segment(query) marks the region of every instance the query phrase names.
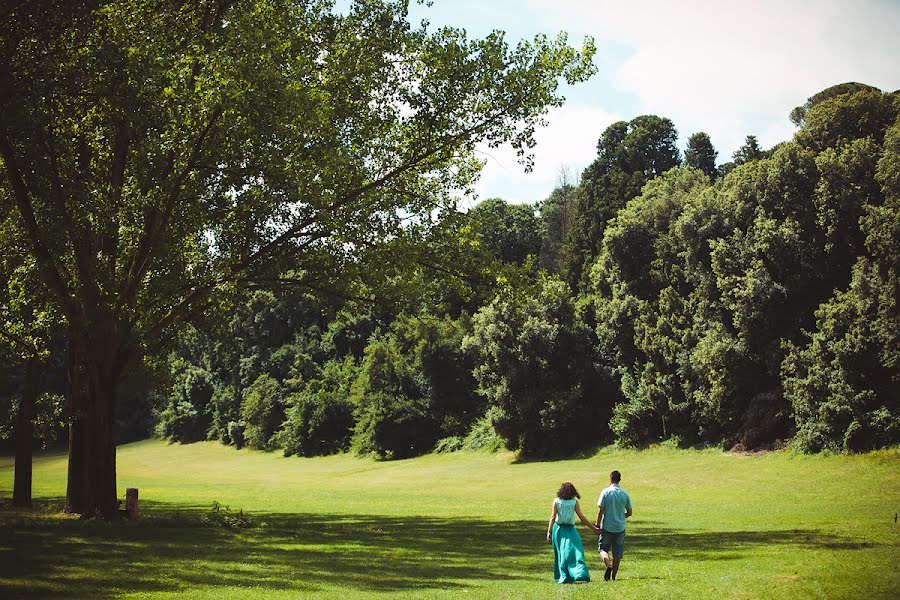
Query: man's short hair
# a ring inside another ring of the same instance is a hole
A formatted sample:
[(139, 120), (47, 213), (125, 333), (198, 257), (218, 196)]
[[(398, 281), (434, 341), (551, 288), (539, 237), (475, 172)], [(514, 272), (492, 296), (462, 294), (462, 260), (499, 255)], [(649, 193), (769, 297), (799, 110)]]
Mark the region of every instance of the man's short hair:
[(621, 480), (621, 475), (619, 471), (617, 470), (613, 470), (610, 474), (610, 479), (612, 482), (617, 483)]

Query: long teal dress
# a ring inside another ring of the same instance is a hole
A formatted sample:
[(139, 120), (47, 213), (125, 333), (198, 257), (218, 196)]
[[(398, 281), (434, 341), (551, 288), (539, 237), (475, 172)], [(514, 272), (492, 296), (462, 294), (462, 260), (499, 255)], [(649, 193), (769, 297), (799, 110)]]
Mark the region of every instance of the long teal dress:
[(584, 555), (583, 543), (575, 526), (575, 499), (567, 500), (557, 499), (557, 516), (552, 528), (551, 539), (554, 552), (554, 578), (557, 583), (589, 582), (590, 578)]

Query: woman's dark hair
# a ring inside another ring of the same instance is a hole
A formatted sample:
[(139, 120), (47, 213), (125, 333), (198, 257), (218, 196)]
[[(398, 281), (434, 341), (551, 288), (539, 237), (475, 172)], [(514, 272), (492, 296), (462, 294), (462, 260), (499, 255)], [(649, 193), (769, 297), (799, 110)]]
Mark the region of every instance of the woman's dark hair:
[(569, 500), (573, 498), (577, 498), (580, 499), (580, 496), (573, 484), (569, 482), (566, 482), (562, 484), (557, 493), (557, 495), (560, 499)]

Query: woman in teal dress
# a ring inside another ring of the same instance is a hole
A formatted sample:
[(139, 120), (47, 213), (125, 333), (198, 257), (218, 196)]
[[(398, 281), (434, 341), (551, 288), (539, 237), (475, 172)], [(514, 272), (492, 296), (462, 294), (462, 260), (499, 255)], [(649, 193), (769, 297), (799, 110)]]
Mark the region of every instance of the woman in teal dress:
[(585, 562), (583, 544), (575, 525), (576, 514), (583, 523), (595, 533), (600, 535), (600, 530), (583, 515), (577, 500), (580, 496), (572, 483), (567, 482), (562, 484), (553, 501), (551, 516), (548, 524), (547, 541), (552, 545), (554, 552), (554, 579), (559, 583), (589, 582), (590, 578), (587, 566)]

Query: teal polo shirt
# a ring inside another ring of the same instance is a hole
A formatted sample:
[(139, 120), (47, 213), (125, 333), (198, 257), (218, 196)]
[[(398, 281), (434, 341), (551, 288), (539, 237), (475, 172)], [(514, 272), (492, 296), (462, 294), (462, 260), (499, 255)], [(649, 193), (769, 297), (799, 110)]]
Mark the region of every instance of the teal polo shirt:
[(625, 514), (627, 510), (632, 508), (630, 497), (626, 491), (621, 488), (618, 484), (612, 484), (601, 492), (598, 502), (598, 506), (604, 509), (602, 525), (602, 529), (614, 533), (624, 532), (626, 527), (626, 521)]

